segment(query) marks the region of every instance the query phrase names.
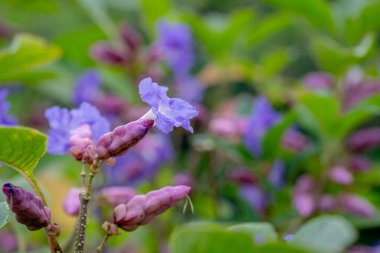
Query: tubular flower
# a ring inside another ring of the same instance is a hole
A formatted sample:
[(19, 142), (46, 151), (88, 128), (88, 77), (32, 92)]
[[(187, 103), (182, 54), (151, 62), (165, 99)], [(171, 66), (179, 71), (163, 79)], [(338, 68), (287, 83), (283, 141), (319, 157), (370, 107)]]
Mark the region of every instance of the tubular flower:
[(142, 99), (145, 102), (152, 108), (143, 118), (149, 118), (155, 120), (155, 124), (159, 130), (165, 133), (168, 133), (172, 131), (174, 127), (179, 127), (181, 126), (192, 133), (193, 133), (193, 129), (190, 124), (189, 120), (198, 115), (198, 111), (190, 104), (184, 100), (177, 98), (169, 98), (167, 95), (168, 88), (166, 87), (160, 86), (156, 83), (153, 82), (151, 78), (144, 78), (140, 83), (139, 88), (139, 92)]

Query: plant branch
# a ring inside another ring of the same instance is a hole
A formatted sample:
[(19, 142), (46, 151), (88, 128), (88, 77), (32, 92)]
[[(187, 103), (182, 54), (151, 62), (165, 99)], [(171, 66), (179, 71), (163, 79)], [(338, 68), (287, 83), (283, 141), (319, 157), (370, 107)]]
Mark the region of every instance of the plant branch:
[(105, 247), (107, 240), (111, 235), (112, 234), (107, 233), (103, 238), (101, 242), (97, 248), (95, 249), (94, 253), (99, 253), (103, 251)]

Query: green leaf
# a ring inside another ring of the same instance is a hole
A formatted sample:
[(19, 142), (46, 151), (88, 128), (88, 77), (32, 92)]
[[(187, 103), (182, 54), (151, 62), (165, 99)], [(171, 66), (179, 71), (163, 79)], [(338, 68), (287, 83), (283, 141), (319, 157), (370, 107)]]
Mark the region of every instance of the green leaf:
[(335, 73), (340, 73), (346, 71), (348, 67), (354, 64), (359, 64), (373, 52), (376, 45), (376, 38), (373, 33), (369, 33), (363, 37), (359, 44), (353, 47), (346, 47), (333, 40), (332, 38), (327, 37), (319, 36), (313, 39), (312, 44), (312, 48), (313, 54), (319, 66), (324, 70)]
[(21, 78), (24, 76), (32, 76), (37, 70), (37, 74), (41, 67), (58, 59), (61, 54), (61, 50), (56, 46), (47, 44), (45, 40), (41, 38), (26, 34), (20, 34), (15, 37), (10, 47), (0, 51), (0, 82), (5, 82), (28, 81), (28, 78)]
[(346, 220), (342, 217), (334, 215), (325, 215), (313, 219), (308, 222), (304, 225), (301, 228), (295, 235), (293, 239), (291, 240), (291, 244), (296, 245), (303, 248), (308, 249), (314, 252), (333, 253), (341, 252), (355, 241), (357, 233), (354, 227)]
[(311, 23), (317, 27), (320, 28), (331, 31), (333, 28), (333, 21), (331, 11), (329, 6), (326, 1), (322, 0), (302, 0), (304, 1), (296, 0), (285, 0), (287, 1), (279, 0), (262, 0), (262, 2), (266, 3), (279, 8), (282, 10), (291, 11), (291, 12), (303, 17)]
[(232, 47), (240, 36), (250, 27), (254, 17), (252, 10), (239, 10), (232, 13), (232, 14), (227, 20), (225, 17), (215, 16), (210, 16), (205, 19), (201, 19), (198, 15), (187, 15), (182, 18), (190, 24), (195, 36), (205, 47), (208, 52), (214, 59), (221, 60), (229, 53)]
[(338, 124), (339, 120), (339, 105), (337, 100), (332, 97), (328, 95), (316, 94), (307, 94), (302, 96), (300, 100), (300, 104), (296, 108), (296, 113), (297, 111), (299, 121), (304, 124), (307, 128), (312, 130), (321, 137), (332, 136), (337, 129)]
[(264, 241), (265, 243), (270, 242), (276, 241), (278, 240), (278, 236), (272, 224), (265, 222), (254, 222), (250, 223), (245, 223), (232, 226), (227, 228), (227, 230), (242, 232), (248, 233), (249, 234), (254, 238), (261, 237)]
[(288, 129), (290, 125), (294, 123), (296, 119), (296, 114), (291, 111), (284, 115), (284, 116), (280, 122), (268, 130), (264, 137), (262, 142), (263, 152), (263, 157), (267, 159), (270, 159), (275, 157), (280, 147), (283, 134)]
[(282, 15), (277, 14), (266, 17), (261, 22), (256, 25), (252, 27), (251, 31), (248, 32), (247, 37), (247, 44), (250, 46), (254, 46), (266, 40), (270, 37), (277, 33), (282, 31), (289, 27), (292, 23), (291, 19), (289, 15)]
[(162, 18), (169, 13), (169, 12), (171, 8), (171, 4), (170, 0), (140, 0), (141, 8), (143, 10), (141, 10), (144, 16), (149, 28), (150, 28), (151, 32), (155, 31), (155, 26), (157, 21)]
[(33, 172), (40, 158), (45, 154), (47, 137), (38, 131), (30, 128), (22, 127), (0, 127), (0, 161), (13, 168), (25, 177), (32, 186), (38, 195), (45, 201), (44, 196), (34, 176)]
[(255, 248), (255, 249), (254, 253), (309, 253), (309, 251), (300, 248), (293, 245), (291, 245), (283, 243), (271, 243)]
[(234, 252), (254, 252), (254, 246), (252, 238), (250, 235), (244, 232), (239, 232), (229, 231), (220, 226), (213, 224), (196, 223), (192, 224), (189, 224), (176, 229), (171, 236), (169, 244), (170, 252), (175, 253), (211, 253)]
[(7, 223), (9, 219), (9, 207), (7, 203), (5, 202), (0, 202), (0, 229), (4, 227)]

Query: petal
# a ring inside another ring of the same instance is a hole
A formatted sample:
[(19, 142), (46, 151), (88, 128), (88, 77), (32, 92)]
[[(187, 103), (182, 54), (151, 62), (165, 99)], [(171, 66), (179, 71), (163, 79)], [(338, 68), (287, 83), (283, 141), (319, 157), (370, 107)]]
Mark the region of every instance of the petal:
[(70, 126), (72, 117), (71, 116), (70, 111), (65, 108), (61, 108), (57, 106), (50, 108), (45, 111), (45, 116), (49, 121), (50, 127), (53, 129), (63, 129), (72, 130), (66, 128), (71, 128)]
[(69, 148), (69, 139), (70, 135), (69, 132), (62, 129), (53, 129), (48, 132), (47, 151), (48, 153), (56, 155), (63, 155), (68, 152)]
[(139, 93), (141, 97), (142, 100), (148, 104), (153, 107), (158, 108), (159, 104), (161, 100), (167, 100), (168, 98), (166, 94), (168, 90), (168, 88), (166, 87), (160, 86), (156, 83), (154, 83), (150, 77), (149, 77), (142, 80), (139, 85)]

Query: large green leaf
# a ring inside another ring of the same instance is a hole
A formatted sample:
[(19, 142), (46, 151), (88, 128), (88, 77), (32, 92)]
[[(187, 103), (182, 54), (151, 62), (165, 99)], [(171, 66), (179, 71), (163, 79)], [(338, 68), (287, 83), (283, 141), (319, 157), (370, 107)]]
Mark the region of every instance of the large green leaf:
[(41, 196), (45, 200), (42, 192), (34, 176), (33, 172), (40, 158), (45, 154), (47, 137), (43, 134), (34, 129), (23, 127), (0, 127), (0, 161), (13, 168), (23, 175), (29, 182), (35, 190), (37, 194)]
[(4, 227), (7, 223), (9, 218), (9, 208), (7, 203), (5, 202), (1, 202), (0, 205), (0, 229)]
[(169, 12), (171, 8), (171, 1), (169, 0), (140, 0), (141, 8), (146, 22), (147, 22), (149, 29), (150, 27), (151, 32), (155, 31), (155, 26), (157, 21), (162, 18), (169, 13)]
[(291, 244), (319, 253), (336, 253), (341, 252), (355, 241), (357, 233), (354, 227), (346, 220), (342, 217), (334, 215), (325, 215), (313, 219), (308, 222), (304, 225), (301, 228), (295, 235), (293, 239), (291, 240)]
[(229, 253), (234, 252), (254, 252), (253, 238), (247, 232), (237, 232), (225, 230), (224, 228), (213, 224), (208, 224), (197, 223), (186, 225), (175, 230), (171, 236), (169, 244), (170, 250), (173, 253), (220, 253), (227, 252)]
[(15, 37), (11, 45), (4, 50), (0, 51), (0, 83), (22, 81), (26, 82), (35, 75), (40, 75), (41, 67), (58, 59), (61, 54), (61, 50), (56, 46), (47, 44), (47, 42), (43, 39), (32, 35), (24, 34), (20, 34)]
[(227, 228), (227, 230), (242, 232), (248, 233), (250, 235), (254, 238), (258, 240), (262, 239), (265, 243), (278, 240), (278, 236), (272, 224), (265, 222), (254, 222), (256, 223), (250, 222), (252, 223), (245, 223), (232, 226)]
[(271, 243), (258, 247), (256, 247), (254, 253), (308, 253), (311, 252), (306, 250), (295, 246), (283, 243)]

